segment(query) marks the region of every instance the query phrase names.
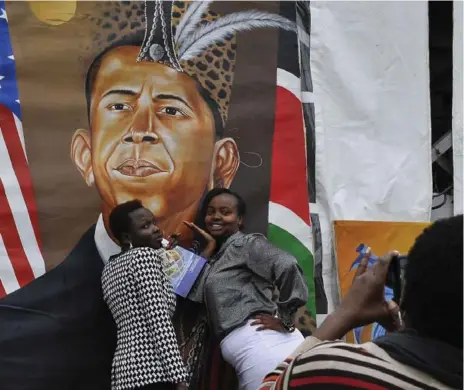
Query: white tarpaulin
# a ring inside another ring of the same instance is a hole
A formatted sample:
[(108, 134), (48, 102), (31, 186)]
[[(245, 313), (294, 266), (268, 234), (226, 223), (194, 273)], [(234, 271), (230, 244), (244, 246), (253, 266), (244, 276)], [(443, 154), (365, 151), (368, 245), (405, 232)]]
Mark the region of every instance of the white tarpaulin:
[(453, 147), (454, 190), (454, 214), (463, 213), (463, 144), (464, 140), (463, 133), (463, 42), (463, 3), (460, 1), (454, 1), (453, 46), (453, 118), (452, 125)]
[[(316, 131), (316, 184), (319, 215), (328, 219), (320, 225), (331, 226), (332, 220), (429, 221), (432, 195), (431, 158), (431, 133), (429, 91), (428, 39), (428, 15), (427, 2), (315, 2), (311, 3), (311, 69), (313, 83)], [(324, 282), (331, 310), (338, 294), (335, 267), (331, 254), (331, 231), (326, 228), (323, 240), (324, 251), (323, 268)]]

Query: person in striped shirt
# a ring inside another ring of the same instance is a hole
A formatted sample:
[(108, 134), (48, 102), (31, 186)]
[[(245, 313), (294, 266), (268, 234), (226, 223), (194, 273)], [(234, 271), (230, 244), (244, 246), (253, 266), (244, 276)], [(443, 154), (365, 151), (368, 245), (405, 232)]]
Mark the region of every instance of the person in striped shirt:
[[(259, 390), (352, 389), (382, 390), (387, 389), (462, 389), (463, 350), (463, 215), (437, 221), (424, 231), (416, 240), (408, 255), (408, 263), (406, 267), (404, 292), (399, 307), (393, 302), (386, 302), (383, 293), (389, 264), (397, 252), (392, 252), (382, 258), (371, 268), (367, 268), (367, 256), (363, 261), (357, 272), (351, 288), (340, 305), (311, 336), (306, 339), (291, 355), (266, 377)], [(377, 321), (392, 332), (377, 340), (359, 345), (348, 344), (340, 340), (350, 329)]]

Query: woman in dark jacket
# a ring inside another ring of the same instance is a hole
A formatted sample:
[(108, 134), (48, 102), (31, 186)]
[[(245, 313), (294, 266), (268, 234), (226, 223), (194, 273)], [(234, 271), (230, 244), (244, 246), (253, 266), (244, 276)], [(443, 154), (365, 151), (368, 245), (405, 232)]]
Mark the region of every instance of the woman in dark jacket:
[[(293, 318), (297, 309), (305, 304), (308, 298), (308, 292), (301, 270), (294, 257), (271, 244), (261, 234), (245, 234), (241, 232), (246, 209), (244, 201), (238, 194), (226, 189), (215, 189), (207, 194), (203, 203), (201, 213), (204, 224), (204, 229), (188, 222), (184, 223), (202, 236), (207, 243), (202, 255), (210, 261), (189, 298), (205, 304), (209, 323), (215, 335), (221, 342), (221, 351), (224, 359), (234, 367), (239, 378), (240, 390), (256, 390), (265, 375), (290, 354), (303, 340), (301, 333), (294, 328)], [(279, 293), (277, 301), (273, 299), (276, 287)]]
[(112, 234), (121, 243), (122, 253), (112, 257), (104, 267), (102, 278), (103, 295), (113, 316), (117, 326), (117, 345), (112, 368), (112, 390), (139, 389), (186, 389), (187, 375), (177, 343), (175, 332), (171, 321), (175, 308), (176, 300), (171, 283), (163, 271), (162, 264), (165, 249), (161, 245), (163, 237), (160, 230), (156, 225), (153, 214), (136, 199), (117, 206), (110, 215), (109, 221)]

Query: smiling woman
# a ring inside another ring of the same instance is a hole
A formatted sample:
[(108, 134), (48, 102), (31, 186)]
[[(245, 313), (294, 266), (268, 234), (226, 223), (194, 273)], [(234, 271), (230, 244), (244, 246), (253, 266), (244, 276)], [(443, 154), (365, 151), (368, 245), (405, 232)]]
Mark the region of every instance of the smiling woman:
[[(221, 342), (220, 347), (224, 359), (235, 368), (242, 390), (255, 390), (263, 380), (264, 376), (288, 356), (303, 340), (302, 334), (295, 329), (294, 318), (297, 309), (305, 304), (308, 298), (308, 290), (304, 281), (303, 274), (294, 257), (269, 243), (264, 236), (257, 234), (245, 234), (241, 232), (246, 211), (246, 205), (241, 196), (227, 189), (214, 189), (207, 194), (202, 205), (201, 213), (204, 229), (190, 223), (186, 224), (200, 235), (207, 242), (202, 254), (211, 261), (188, 298), (200, 302), (204, 302), (212, 329), (215, 335)], [(274, 294), (276, 286), (279, 291), (279, 298), (275, 301)]]

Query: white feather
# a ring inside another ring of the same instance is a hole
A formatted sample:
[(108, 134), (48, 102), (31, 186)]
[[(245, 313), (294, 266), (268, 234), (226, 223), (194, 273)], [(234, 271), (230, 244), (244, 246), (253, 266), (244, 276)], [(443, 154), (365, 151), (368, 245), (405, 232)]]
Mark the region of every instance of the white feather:
[(281, 28), (290, 31), (296, 32), (296, 24), (293, 22), (279, 15), (255, 10), (250, 10), (226, 15), (208, 24), (197, 29), (182, 40), (178, 42), (178, 57), (182, 60), (186, 60), (198, 55), (209, 45), (222, 40), (229, 35), (241, 31), (250, 30), (260, 28)]
[(206, 12), (209, 6), (212, 1), (208, 0), (206, 1), (192, 1), (189, 5), (187, 9), (176, 28), (176, 32), (174, 40), (176, 45), (180, 40), (189, 35), (196, 29), (198, 25), (201, 20), (201, 15)]

